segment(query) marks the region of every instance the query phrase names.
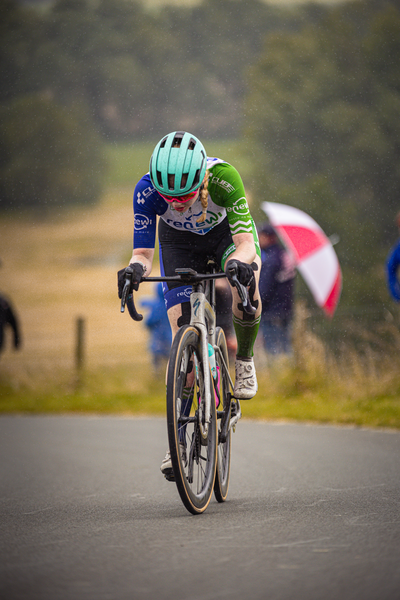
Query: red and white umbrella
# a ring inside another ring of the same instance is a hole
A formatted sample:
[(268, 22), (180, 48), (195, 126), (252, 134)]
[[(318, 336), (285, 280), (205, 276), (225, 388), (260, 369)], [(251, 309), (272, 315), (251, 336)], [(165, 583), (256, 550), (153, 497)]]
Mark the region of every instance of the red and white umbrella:
[(286, 205), (270, 202), (263, 202), (262, 207), (285, 247), (291, 252), (296, 262), (296, 266), (309, 288), (318, 306), (322, 307), (328, 317), (333, 317), (335, 311), (339, 301), (342, 285), (342, 275), (338, 259), (331, 242), (317, 223), (306, 213), (296, 208)]

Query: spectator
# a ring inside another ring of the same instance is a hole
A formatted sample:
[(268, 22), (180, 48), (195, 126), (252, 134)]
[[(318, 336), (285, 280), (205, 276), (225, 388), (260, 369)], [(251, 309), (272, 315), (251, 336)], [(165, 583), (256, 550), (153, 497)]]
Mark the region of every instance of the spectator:
[[(388, 256), (386, 264), (387, 282), (389, 291), (392, 297), (396, 302), (400, 302), (400, 281), (398, 273), (399, 268), (400, 264), (400, 237), (391, 250)], [(400, 234), (400, 211), (396, 217), (395, 222), (398, 228)]]
[(157, 375), (162, 367), (163, 360), (168, 360), (171, 346), (172, 335), (163, 293), (162, 285), (160, 282), (156, 287), (156, 298), (151, 298), (143, 299), (141, 303), (144, 308), (150, 309), (144, 323), (150, 332), (150, 341), (149, 348), (152, 355), (154, 369)]
[(281, 354), (290, 354), (292, 349), (291, 338), (291, 328), (293, 313), (293, 304), (295, 277), (296, 273), (294, 262), (291, 256), (280, 244), (276, 232), (269, 223), (263, 225), (259, 231), (259, 238), (262, 263), (259, 287), (262, 304), (261, 329), (263, 337), (263, 344), (267, 354), (274, 356)]
[(1, 295), (0, 298), (0, 352), (2, 351), (4, 344), (4, 330), (5, 326), (10, 326), (13, 332), (13, 336), (14, 348), (17, 349), (20, 347), (21, 341), (20, 331), (18, 321), (15, 313), (9, 301), (5, 297)]

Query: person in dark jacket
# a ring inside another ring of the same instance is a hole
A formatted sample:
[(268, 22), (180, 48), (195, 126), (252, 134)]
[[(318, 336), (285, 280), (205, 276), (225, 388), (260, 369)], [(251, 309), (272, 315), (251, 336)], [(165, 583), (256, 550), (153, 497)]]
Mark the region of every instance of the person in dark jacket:
[[(400, 279), (399, 275), (400, 259), (400, 238), (392, 248), (388, 256), (386, 263), (386, 269), (388, 289), (393, 300), (400, 303)], [(400, 211), (396, 217), (396, 224), (400, 232)]]
[(292, 349), (291, 338), (291, 327), (293, 316), (294, 293), (296, 272), (294, 261), (291, 256), (280, 244), (276, 232), (270, 224), (266, 223), (259, 230), (259, 237), (262, 265), (261, 269), (259, 287), (262, 304), (261, 326), (264, 348), (269, 355), (290, 354)]
[(2, 295), (0, 295), (0, 354), (3, 349), (4, 343), (4, 330), (6, 326), (11, 327), (13, 334), (14, 349), (18, 349), (20, 347), (21, 339), (19, 326), (17, 318), (9, 300)]

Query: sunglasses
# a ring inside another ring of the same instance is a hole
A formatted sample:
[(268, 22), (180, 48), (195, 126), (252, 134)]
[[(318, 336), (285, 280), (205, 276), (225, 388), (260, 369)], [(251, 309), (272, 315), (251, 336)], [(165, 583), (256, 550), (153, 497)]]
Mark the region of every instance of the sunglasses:
[(175, 201), (179, 203), (185, 203), (189, 201), (194, 198), (197, 194), (198, 193), (198, 189), (194, 191), (184, 195), (177, 197), (164, 195), (160, 193), (161, 197), (169, 203), (171, 203)]

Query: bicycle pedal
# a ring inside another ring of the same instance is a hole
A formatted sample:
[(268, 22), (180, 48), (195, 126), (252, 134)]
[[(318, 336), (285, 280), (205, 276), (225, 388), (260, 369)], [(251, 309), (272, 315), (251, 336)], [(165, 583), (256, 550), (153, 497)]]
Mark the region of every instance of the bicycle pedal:
[(167, 471), (163, 473), (166, 480), (172, 482), (176, 481), (175, 480), (174, 474), (171, 468), (171, 471)]

